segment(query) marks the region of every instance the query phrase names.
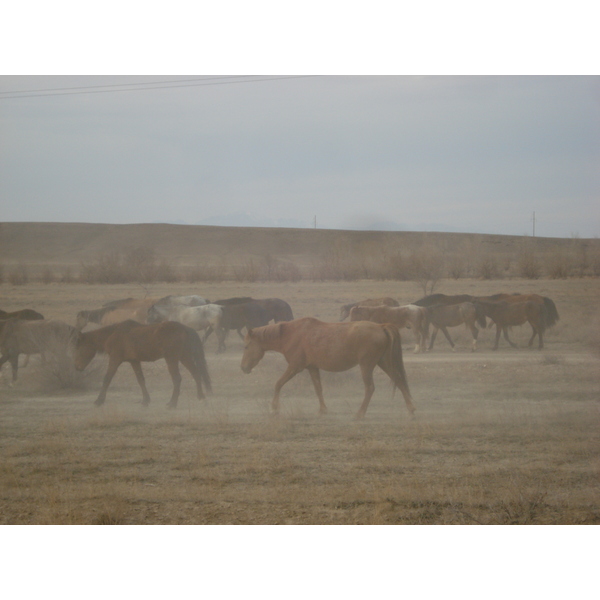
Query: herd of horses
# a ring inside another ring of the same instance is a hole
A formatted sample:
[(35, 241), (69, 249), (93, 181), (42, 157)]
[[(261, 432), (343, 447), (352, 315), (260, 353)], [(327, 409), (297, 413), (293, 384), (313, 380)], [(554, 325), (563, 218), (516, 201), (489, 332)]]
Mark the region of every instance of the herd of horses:
[[(310, 374), (322, 413), (327, 413), (319, 371), (342, 372), (359, 365), (366, 392), (356, 418), (364, 417), (374, 391), (373, 372), (378, 365), (403, 395), (408, 410), (411, 414), (415, 411), (408, 385), (402, 357), (400, 329), (411, 329), (415, 338), (415, 352), (432, 350), (437, 333), (440, 329), (454, 351), (455, 345), (447, 329), (464, 324), (472, 334), (472, 351), (476, 350), (479, 328), (485, 329), (489, 320), (496, 328), (494, 351), (498, 348), (501, 334), (512, 347), (517, 347), (508, 337), (508, 328), (529, 322), (532, 329), (529, 347), (538, 336), (538, 348), (542, 349), (545, 330), (557, 322), (559, 317), (555, 304), (550, 298), (534, 294), (500, 294), (485, 296), (431, 294), (403, 307), (390, 297), (365, 300), (341, 306), (339, 323), (327, 323), (312, 317), (294, 318), (290, 304), (278, 298), (256, 299), (249, 297), (235, 297), (211, 302), (197, 295), (139, 299), (130, 298), (112, 301), (97, 309), (77, 312), (75, 326), (56, 320), (47, 320), (37, 311), (26, 309), (10, 313), (0, 310), (0, 369), (7, 362), (11, 364), (13, 381), (17, 379), (19, 355), (45, 354), (58, 343), (71, 352), (74, 368), (84, 370), (98, 352), (108, 356), (108, 365), (96, 405), (105, 403), (107, 390), (119, 366), (126, 361), (131, 365), (142, 392), (144, 406), (151, 402), (140, 363), (165, 359), (174, 388), (167, 407), (176, 408), (181, 386), (180, 362), (195, 379), (198, 398), (203, 399), (212, 388), (203, 346), (213, 332), (218, 339), (217, 353), (226, 351), (225, 341), (229, 331), (234, 330), (245, 340), (240, 369), (249, 374), (267, 351), (277, 351), (285, 357), (288, 367), (276, 383), (272, 406), (273, 413), (279, 412), (281, 388), (294, 376), (306, 369)], [(83, 332), (88, 324), (94, 324), (96, 328)]]

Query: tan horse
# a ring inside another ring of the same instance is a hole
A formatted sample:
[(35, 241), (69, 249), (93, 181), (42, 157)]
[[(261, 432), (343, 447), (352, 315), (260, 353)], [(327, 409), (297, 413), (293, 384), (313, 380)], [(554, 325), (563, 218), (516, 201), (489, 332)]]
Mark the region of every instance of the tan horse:
[(340, 309), (340, 317), (339, 322), (343, 321), (350, 315), (350, 311), (355, 307), (360, 306), (389, 306), (398, 307), (399, 303), (392, 298), (388, 297), (381, 297), (383, 298), (371, 299), (367, 299), (359, 302), (351, 303), (343, 305)]
[(244, 373), (250, 373), (263, 357), (266, 351), (272, 350), (282, 353), (288, 363), (288, 368), (276, 383), (272, 409), (275, 413), (279, 412), (281, 387), (305, 368), (309, 371), (319, 401), (321, 414), (328, 412), (323, 396), (319, 370), (342, 372), (359, 364), (365, 388), (365, 395), (356, 417), (364, 417), (374, 391), (373, 372), (376, 365), (380, 366), (402, 393), (410, 414), (415, 412), (408, 386), (402, 359), (400, 336), (397, 326), (389, 324), (378, 324), (364, 321), (347, 323), (325, 323), (312, 317), (306, 317), (287, 322), (273, 324), (249, 330), (245, 337), (245, 348), (240, 367)]
[(81, 331), (89, 323), (96, 323), (101, 326), (105, 326), (121, 322), (130, 319), (142, 323), (147, 323), (148, 310), (159, 300), (155, 298), (137, 299), (128, 298), (128, 299), (110, 302), (101, 308), (89, 311), (85, 310), (77, 313), (76, 323), (75, 327)]
[(471, 332), (472, 336), (472, 353), (477, 349), (477, 342), (479, 331), (476, 326), (476, 322), (481, 328), (485, 329), (486, 325), (485, 313), (481, 305), (477, 303), (467, 302), (450, 305), (435, 305), (426, 308), (427, 314), (427, 331), (431, 322), (434, 328), (428, 350), (432, 350), (438, 330), (441, 330), (448, 341), (453, 351), (455, 351), (455, 345), (447, 330), (448, 327), (455, 327), (464, 323)]
[(425, 350), (427, 335), (427, 331), (426, 327), (427, 321), (427, 309), (416, 305), (408, 305), (400, 307), (380, 306), (356, 306), (350, 310), (350, 321), (359, 321), (363, 320), (378, 323), (393, 323), (399, 328), (409, 328), (413, 330), (416, 340), (416, 345), (413, 353), (418, 353)]
[(98, 351), (109, 355), (109, 362), (100, 393), (94, 404), (99, 405), (104, 404), (107, 390), (119, 366), (124, 362), (130, 362), (143, 393), (143, 404), (148, 405), (150, 400), (140, 362), (152, 362), (164, 358), (167, 364), (173, 383), (173, 391), (168, 407), (175, 408), (179, 397), (181, 382), (181, 377), (178, 365), (180, 361), (192, 375), (196, 383), (198, 399), (203, 399), (202, 381), (208, 391), (211, 391), (211, 383), (201, 341), (196, 331), (179, 323), (170, 321), (145, 326), (130, 320), (79, 334), (76, 346), (74, 363), (77, 370), (84, 370)]

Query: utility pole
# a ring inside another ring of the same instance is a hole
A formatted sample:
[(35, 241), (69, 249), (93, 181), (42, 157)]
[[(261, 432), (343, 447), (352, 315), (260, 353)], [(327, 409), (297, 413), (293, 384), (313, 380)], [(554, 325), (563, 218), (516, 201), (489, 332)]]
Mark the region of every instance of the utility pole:
[(536, 219), (535, 215), (535, 211), (533, 211), (532, 223), (533, 229), (533, 237), (535, 237), (535, 223)]
[(315, 214), (314, 219), (314, 229), (318, 228), (317, 227), (317, 219)]

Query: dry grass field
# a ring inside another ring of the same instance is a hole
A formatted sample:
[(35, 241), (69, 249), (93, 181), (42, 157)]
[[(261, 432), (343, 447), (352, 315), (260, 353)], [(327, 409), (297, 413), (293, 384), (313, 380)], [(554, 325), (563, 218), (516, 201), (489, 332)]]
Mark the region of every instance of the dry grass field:
[[(364, 421), (353, 420), (364, 392), (358, 370), (323, 376), (324, 393), (330, 412), (322, 418), (308, 373), (300, 374), (283, 388), (281, 416), (272, 418), (269, 409), (274, 383), (286, 366), (282, 356), (268, 353), (250, 376), (239, 370), (243, 343), (232, 331), (226, 352), (217, 356), (215, 336), (207, 341), (206, 354), (215, 392), (206, 404), (195, 399), (193, 381), (185, 371), (178, 410), (165, 409), (172, 388), (164, 361), (143, 365), (153, 403), (146, 409), (139, 404), (141, 393), (129, 364), (120, 367), (101, 409), (94, 406), (106, 359), (95, 358), (89, 375), (79, 378), (71, 389), (57, 389), (36, 357), (22, 370), (14, 388), (0, 380), (0, 524), (591, 524), (600, 522), (600, 279), (586, 279), (493, 280), (465, 279), (441, 281), (436, 290), (445, 293), (534, 292), (552, 297), (562, 318), (547, 334), (544, 351), (526, 349), (530, 326), (513, 329), (512, 337), (520, 346), (513, 350), (501, 339), (499, 351), (492, 352), (493, 330), (481, 332), (478, 352), (471, 354), (469, 337), (463, 327), (450, 330), (458, 347), (454, 354), (440, 334), (433, 352), (414, 356), (411, 332), (403, 334), (405, 367), (417, 411), (411, 420), (399, 392), (393, 397), (389, 381), (381, 371), (376, 372), (376, 391)], [(284, 298), (298, 317), (311, 315), (327, 321), (337, 321), (341, 303), (385, 295), (407, 303), (423, 295), (417, 283), (386, 281), (251, 283), (226, 282), (205, 284), (92, 285), (51, 283), (1, 284), (1, 308), (8, 311), (28, 307), (73, 324), (77, 310), (97, 308), (106, 300), (194, 292), (211, 299), (243, 295)]]

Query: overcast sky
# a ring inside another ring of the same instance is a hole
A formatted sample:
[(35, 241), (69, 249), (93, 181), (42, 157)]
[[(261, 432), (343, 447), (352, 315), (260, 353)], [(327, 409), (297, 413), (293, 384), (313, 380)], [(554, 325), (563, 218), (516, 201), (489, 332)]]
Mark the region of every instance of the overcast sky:
[[(197, 224), (314, 227), (334, 228), (477, 232), (520, 235), (532, 233), (532, 216), (536, 216), (536, 235), (555, 237), (600, 235), (600, 78), (591, 76), (445, 76), (324, 76), (271, 79), (254, 77), (197, 79), (201, 76), (89, 77), (1, 76), (0, 81), (0, 220), (121, 223), (156, 222)], [(171, 81), (169, 89), (128, 89), (122, 84)], [(59, 94), (35, 90), (79, 87), (90, 89), (64, 90)]]

